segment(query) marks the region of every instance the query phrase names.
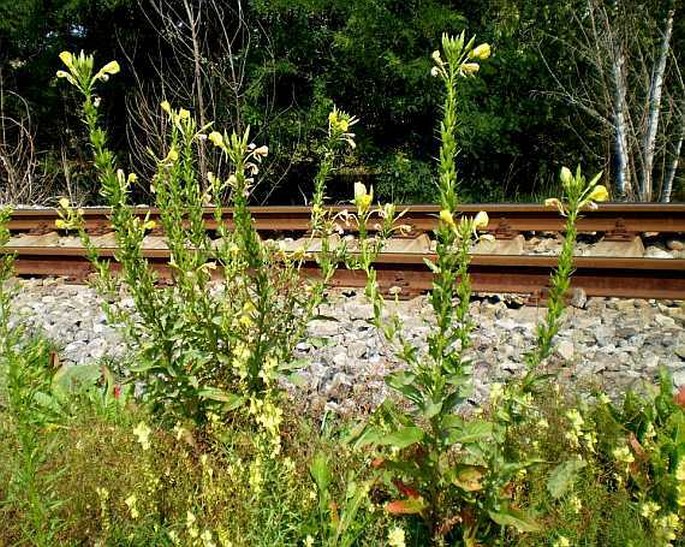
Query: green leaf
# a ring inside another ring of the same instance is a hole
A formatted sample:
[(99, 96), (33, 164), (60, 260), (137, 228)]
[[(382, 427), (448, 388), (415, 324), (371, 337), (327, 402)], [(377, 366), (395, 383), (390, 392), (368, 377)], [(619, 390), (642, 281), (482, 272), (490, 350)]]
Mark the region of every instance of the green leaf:
[(488, 511), (489, 516), (493, 521), (502, 526), (510, 526), (515, 528), (520, 532), (535, 532), (540, 530), (540, 526), (528, 515), (522, 511), (509, 507), (504, 507), (498, 512), (492, 511)]
[(52, 390), (59, 395), (65, 395), (80, 386), (92, 386), (98, 381), (101, 376), (101, 366), (92, 364), (90, 365), (64, 365), (59, 368), (52, 378)]
[(475, 443), (487, 439), (493, 435), (493, 424), (484, 420), (474, 420), (465, 423), (462, 427), (452, 430), (448, 436), (448, 443), (453, 444), (457, 443), (466, 444)]
[(558, 499), (563, 496), (576, 479), (579, 471), (588, 465), (583, 459), (571, 459), (557, 465), (550, 475), (547, 482), (547, 488), (550, 494), (553, 498)]
[(325, 455), (321, 453), (317, 453), (310, 467), (310, 473), (320, 493), (321, 492), (327, 492), (329, 486), (331, 481), (331, 474), (329, 468), (327, 459)]
[(421, 441), (424, 437), (424, 433), (421, 428), (413, 426), (407, 426), (382, 437), (376, 443), (381, 446), (392, 446), (398, 449), (402, 449), (417, 443)]
[(198, 394), (200, 398), (211, 400), (224, 403), (225, 410), (230, 411), (237, 409), (244, 403), (244, 397), (213, 387), (206, 387), (199, 390)]

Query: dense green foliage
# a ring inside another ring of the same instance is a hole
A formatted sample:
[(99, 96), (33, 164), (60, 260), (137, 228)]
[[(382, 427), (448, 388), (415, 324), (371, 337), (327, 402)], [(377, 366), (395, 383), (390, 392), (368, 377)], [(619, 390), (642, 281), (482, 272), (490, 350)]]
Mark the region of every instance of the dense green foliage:
[[(460, 106), (467, 113), (459, 127), (461, 193), (468, 200), (501, 200), (548, 194), (561, 165), (581, 159), (584, 169), (595, 172), (603, 169), (612, 180), (615, 161), (611, 128), (580, 106), (588, 93), (604, 101), (606, 90), (595, 86), (598, 69), (583, 55), (582, 42), (588, 31), (588, 2), (475, 2), (363, 0), (270, 0), (186, 2), (135, 2), (131, 0), (63, 0), (46, 4), (33, 0), (20, 0), (0, 6), (0, 78), (3, 82), (5, 114), (24, 117), (25, 107), (9, 90), (26, 99), (47, 178), (63, 179), (62, 168), (68, 168), (69, 194), (80, 199), (97, 199), (83, 147), (79, 145), (79, 124), (65, 108), (52, 78), (56, 54), (65, 49), (95, 51), (97, 60), (115, 58), (122, 64), (122, 78), (104, 92), (113, 145), (123, 163), (138, 173), (151, 174), (155, 168), (144, 148), (162, 144), (164, 122), (157, 105), (164, 99), (191, 110), (201, 124), (210, 120), (241, 133), (249, 123), (256, 137), (271, 150), (255, 200), (297, 204), (309, 195), (319, 149), (326, 137), (320, 129), (333, 104), (353, 112), (364, 122), (357, 139), (358, 150), (329, 192), (336, 200), (348, 195), (354, 181), (373, 183), (379, 196), (396, 202), (435, 201), (439, 194), (429, 165), (438, 152), (432, 121), (440, 107), (440, 85), (429, 75), (431, 47), (443, 31), (457, 33), (463, 29), (494, 45), (492, 61), (482, 69), (480, 78), (460, 87)], [(683, 101), (676, 68), (685, 33), (677, 11), (661, 123), (666, 134), (677, 136), (683, 124)], [(628, 20), (619, 13), (611, 15), (615, 28), (640, 37), (639, 46), (647, 53), (656, 51), (666, 10), (675, 3), (663, 0), (654, 9)], [(662, 175), (673, 152), (673, 142), (659, 140), (661, 155), (656, 168)], [(213, 171), (221, 157), (208, 151), (200, 171)], [(133, 188), (138, 200), (149, 200), (148, 188)], [(138, 115), (137, 123), (125, 123), (127, 108)], [(605, 106), (592, 104), (610, 122)]]

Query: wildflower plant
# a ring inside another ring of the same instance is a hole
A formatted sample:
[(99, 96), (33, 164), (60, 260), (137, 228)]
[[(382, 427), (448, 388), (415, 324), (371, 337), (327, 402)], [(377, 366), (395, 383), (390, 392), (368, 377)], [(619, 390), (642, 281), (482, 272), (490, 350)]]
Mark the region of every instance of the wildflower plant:
[[(209, 423), (209, 418), (242, 408), (264, 435), (271, 438), (277, 451), (281, 412), (278, 406), (278, 377), (288, 370), (294, 344), (301, 339), (306, 323), (323, 296), (323, 288), (332, 275), (337, 263), (330, 248), (324, 248), (318, 259), (322, 274), (320, 282), (308, 283), (299, 275), (307, 250), (288, 252), (259, 239), (247, 204), (268, 147), (251, 143), (249, 128), (241, 134), (210, 131), (211, 126), (199, 127), (188, 109), (175, 109), (166, 101), (160, 106), (171, 125), (166, 149), (156, 159), (157, 171), (149, 184), (159, 211), (158, 221), (137, 217), (128, 201), (132, 186), (137, 183), (137, 175), (117, 169), (114, 155), (107, 147), (106, 133), (100, 126), (94, 87), (119, 68), (110, 62), (93, 76), (93, 56), (64, 53), (60, 56), (68, 70), (57, 73), (76, 87), (83, 97), (82, 108), (104, 197), (112, 210), (111, 219), (117, 246), (115, 257), (121, 266), (120, 278), (111, 277), (108, 263), (99, 257), (79, 212), (61, 202), (59, 228), (77, 230), (99, 275), (98, 287), (112, 293), (120, 281), (133, 299), (139, 320), (109, 310), (111, 319), (125, 323), (130, 340), (140, 348), (137, 364), (131, 368), (137, 379), (144, 381), (144, 396), (156, 412), (175, 420)], [(333, 224), (324, 209), (325, 184), (341, 151), (355, 144), (350, 130), (356, 119), (335, 109), (329, 118), (328, 137), (315, 187), (312, 215), (313, 232), (326, 241)], [(162, 230), (168, 250), (171, 285), (159, 286), (159, 277), (143, 256), (144, 239), (153, 227)], [(197, 176), (196, 164), (198, 143), (208, 139), (228, 161), (230, 172), (224, 175), (208, 173), (206, 191)], [(207, 232), (204, 204), (210, 204), (217, 238), (213, 240)], [(230, 220), (223, 215), (226, 203), (234, 208)], [(222, 282), (217, 286), (211, 282), (214, 277)]]
[[(418, 515), (424, 521), (428, 536), (434, 544), (442, 544), (450, 537), (467, 542), (479, 540), (499, 525), (513, 525), (523, 530), (535, 528), (500, 495), (508, 479), (504, 473), (496, 474), (505, 463), (490, 461), (493, 450), (489, 447), (501, 441), (493, 423), (483, 418), (466, 419), (457, 412), (469, 395), (471, 387), (469, 364), (466, 356), (473, 324), (468, 312), (471, 289), (468, 271), (470, 248), (489, 221), (483, 212), (473, 218), (457, 217), (457, 176), (456, 167), (457, 87), (459, 80), (478, 72), (478, 62), (487, 59), (490, 49), (486, 44), (474, 48), (474, 39), (466, 42), (463, 34), (458, 37), (442, 36), (442, 51), (433, 52), (433, 75), (443, 80), (446, 95), (440, 131), (439, 181), (440, 213), (436, 236), (437, 241), (436, 260), (426, 262), (435, 276), (430, 299), (436, 319), (436, 328), (428, 335), (428, 349), (425, 355), (402, 337), (397, 319), (393, 320), (390, 327), (384, 326), (381, 316), (382, 298), (377, 292), (367, 291), (373, 297), (377, 323), (389, 337), (399, 339), (401, 356), (409, 365), (407, 370), (393, 373), (386, 379), (389, 385), (407, 399), (409, 407), (403, 411), (387, 400), (371, 422), (357, 434), (355, 441), (356, 446), (373, 445), (382, 453), (374, 462), (399, 496), (385, 507), (389, 512), (398, 515)], [(510, 464), (507, 470), (519, 469)]]
[(484, 211), (472, 218), (457, 216), (458, 192), (456, 164), (457, 86), (460, 80), (479, 72), (479, 62), (489, 58), (490, 46), (484, 43), (474, 48), (474, 39), (466, 42), (463, 34), (458, 37), (442, 36), (442, 51), (434, 51), (432, 75), (442, 80), (445, 86), (445, 100), (440, 128), (439, 183), (440, 211), (436, 233), (436, 259), (425, 261), (435, 276), (430, 299), (436, 321), (435, 327), (428, 335), (426, 354), (402, 337), (399, 319), (393, 316), (388, 323), (382, 318), (383, 298), (374, 288), (375, 276), (371, 266), (367, 293), (374, 303), (376, 325), (391, 339), (398, 342), (400, 357), (410, 366), (405, 370), (390, 374), (386, 382), (407, 400), (408, 408), (400, 409), (389, 401), (385, 402), (372, 420), (355, 437), (356, 446), (373, 445), (382, 452), (375, 462), (387, 484), (391, 484), (398, 497), (386, 506), (393, 515), (420, 515), (430, 539), (436, 546), (458, 538), (466, 544), (494, 539), (508, 526), (523, 532), (537, 531), (540, 527), (506, 495), (528, 467), (541, 460), (525, 452), (516, 452), (508, 448), (514, 411), (532, 407), (533, 397), (528, 388), (538, 377), (535, 369), (550, 353), (554, 337), (559, 329), (572, 269), (572, 258), (575, 241), (575, 224), (579, 211), (607, 198), (606, 188), (597, 184), (599, 175), (587, 183), (579, 169), (574, 177), (567, 168), (562, 170), (563, 198), (551, 201), (567, 218), (566, 239), (554, 277), (545, 320), (538, 329), (537, 347), (528, 356), (529, 372), (523, 382), (509, 385), (491, 399), (491, 416), (463, 416), (463, 408), (472, 388), (469, 357), (470, 335), (474, 325), (469, 310), (471, 287), (468, 270), (470, 249), (489, 222)]

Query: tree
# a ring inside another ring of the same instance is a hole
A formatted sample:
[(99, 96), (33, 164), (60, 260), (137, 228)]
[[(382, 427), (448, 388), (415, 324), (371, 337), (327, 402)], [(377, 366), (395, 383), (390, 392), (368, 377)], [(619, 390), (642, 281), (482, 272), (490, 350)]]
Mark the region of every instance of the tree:
[(680, 149), (677, 145), (679, 131), (673, 137), (672, 126), (680, 124), (674, 119), (683, 115), (673, 110), (664, 110), (665, 105), (672, 108), (672, 91), (677, 85), (677, 51), (672, 48), (676, 3), (672, 0), (662, 1), (656, 6), (634, 1), (621, 2), (615, 1), (588, 0), (581, 6), (566, 11), (576, 30), (574, 37), (556, 40), (570, 54), (571, 70), (563, 74), (558, 65), (548, 65), (557, 82), (557, 93), (568, 103), (580, 110), (613, 143), (606, 159), (612, 158), (616, 193), (620, 198), (651, 201), (659, 196), (670, 200), (669, 171), (662, 166), (670, 159), (672, 166), (677, 165)]

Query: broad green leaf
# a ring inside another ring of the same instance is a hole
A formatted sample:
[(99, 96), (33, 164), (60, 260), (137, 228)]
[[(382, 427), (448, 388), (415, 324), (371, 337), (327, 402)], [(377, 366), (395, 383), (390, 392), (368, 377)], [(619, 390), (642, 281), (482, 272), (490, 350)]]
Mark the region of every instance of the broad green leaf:
[(522, 511), (509, 507), (504, 507), (498, 512), (492, 511), (488, 511), (489, 516), (493, 521), (502, 526), (510, 526), (515, 528), (520, 532), (535, 532), (540, 530), (540, 526), (532, 519), (532, 517)]
[(579, 471), (588, 465), (583, 459), (571, 459), (557, 465), (550, 475), (547, 482), (547, 488), (550, 494), (553, 498), (558, 499), (563, 496), (566, 492), (573, 484), (577, 477)]
[(53, 377), (52, 382), (52, 388), (54, 392), (61, 395), (65, 395), (80, 386), (93, 386), (101, 376), (101, 366), (93, 364), (90, 365), (64, 365), (60, 367)]
[(377, 444), (383, 446), (392, 446), (398, 449), (402, 449), (421, 441), (425, 435), (421, 428), (413, 426), (407, 426), (382, 437), (377, 442)]
[(463, 427), (453, 430), (448, 437), (448, 442), (452, 444), (456, 443), (465, 444), (475, 443), (486, 439), (492, 436), (493, 431), (493, 427), (492, 423), (482, 420), (474, 420), (464, 423)]
[(202, 398), (224, 403), (225, 410), (229, 411), (234, 410), (241, 406), (244, 401), (244, 397), (213, 387), (206, 387), (198, 390), (198, 395)]

